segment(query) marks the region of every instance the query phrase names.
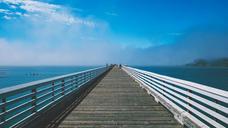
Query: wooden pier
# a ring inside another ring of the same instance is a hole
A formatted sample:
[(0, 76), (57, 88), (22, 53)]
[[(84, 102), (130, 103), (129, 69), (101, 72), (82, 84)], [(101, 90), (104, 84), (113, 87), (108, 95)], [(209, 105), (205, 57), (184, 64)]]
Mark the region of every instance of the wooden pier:
[(125, 66), (121, 68), (106, 65), (96, 68), (55, 77), (31, 82), (6, 88), (0, 89), (0, 128), (62, 128), (178, 128), (182, 127), (199, 128), (208, 128), (212, 127), (221, 128), (228, 128), (228, 120), (227, 116), (228, 112), (228, 91), (223, 90), (192, 82), (171, 77), (131, 67)]
[(127, 127), (132, 128), (152, 128), (150, 127), (159, 128), (173, 128), (182, 127), (174, 118), (172, 114), (165, 108), (160, 104), (155, 101), (152, 96), (151, 96), (136, 83), (127, 73), (115, 66), (93, 89), (82, 101), (79, 105), (74, 108), (61, 122), (58, 126), (60, 128), (101, 128), (105, 127), (120, 128), (118, 127), (125, 128)]

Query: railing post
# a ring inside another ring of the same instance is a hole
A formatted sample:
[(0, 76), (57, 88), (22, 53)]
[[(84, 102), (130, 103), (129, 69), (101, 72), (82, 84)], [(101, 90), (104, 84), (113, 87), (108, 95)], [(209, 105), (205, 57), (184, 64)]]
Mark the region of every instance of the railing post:
[(71, 78), (71, 90), (69, 91), (72, 91), (75, 85), (75, 77), (73, 75)]
[(76, 75), (75, 78), (75, 89), (77, 85), (78, 87), (78, 75)]
[(85, 82), (88, 81), (89, 77), (89, 71), (88, 73), (87, 71), (86, 76)]
[(94, 78), (96, 77), (97, 70), (93, 72)]
[(52, 100), (53, 102), (55, 100), (54, 95), (55, 97), (54, 92), (55, 91), (54, 88), (55, 85), (53, 80), (51, 87), (52, 85)]
[(61, 82), (63, 83), (61, 84), (62, 90), (62, 95), (65, 95), (65, 91), (64, 82), (64, 78)]
[(85, 83), (86, 79), (86, 73), (83, 73), (83, 85)]
[(93, 79), (92, 78), (92, 72), (90, 70), (89, 75), (89, 80)]
[[(192, 91), (190, 89), (186, 90), (190, 93), (192, 93)], [(190, 115), (191, 113), (191, 111), (187, 109), (187, 111)], [(191, 100), (191, 97), (189, 96), (186, 97), (190, 100)], [(191, 107), (192, 106), (188, 101), (188, 105)]]
[(74, 90), (77, 86), (77, 75), (75, 75), (74, 78)]
[[(218, 100), (216, 99), (214, 99), (215, 103), (218, 103)], [(216, 119), (215, 117), (216, 123), (218, 121), (217, 117)], [(215, 108), (215, 112), (218, 112), (217, 108), (216, 110)]]
[(80, 75), (78, 75), (77, 79), (78, 77), (77, 82), (77, 84), (80, 85), (82, 81), (82, 76)]
[(2, 114), (1, 118), (1, 122), (5, 122), (5, 118), (6, 106), (6, 97), (2, 97), (2, 105), (1, 109), (3, 114)]
[(32, 98), (33, 102), (32, 100), (32, 106), (33, 108), (32, 113), (35, 113), (36, 111), (36, 91), (37, 93), (36, 88), (33, 88), (32, 91), (32, 95), (33, 93)]
[(94, 77), (94, 71), (92, 71), (91, 74), (92, 80)]
[[(160, 81), (163, 83), (165, 83), (165, 81), (163, 80)], [(161, 86), (165, 88), (167, 88), (162, 84)], [(164, 92), (166, 91), (164, 89), (160, 89)], [(164, 96), (165, 96), (163, 93), (161, 94)]]

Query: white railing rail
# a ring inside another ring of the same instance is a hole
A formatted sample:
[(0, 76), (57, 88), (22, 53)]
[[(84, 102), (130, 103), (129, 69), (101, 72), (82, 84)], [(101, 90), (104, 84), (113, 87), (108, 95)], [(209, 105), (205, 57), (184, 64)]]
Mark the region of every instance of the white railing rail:
[(68, 96), (73, 93), (77, 92), (79, 88), (92, 80), (98, 77), (111, 67), (105, 66), (107, 67), (101, 67), (80, 72), (73, 73), (69, 74), (41, 80), (36, 81), (20, 85), (14, 86), (8, 88), (0, 89), (0, 128), (5, 128), (18, 126), (24, 122), (30, 119), (46, 110), (51, 106), (61, 101), (64, 97)]
[(123, 66), (123, 70), (127, 72), (131, 76), (138, 82), (139, 82), (141, 86), (147, 90), (147, 92), (154, 96), (155, 100), (162, 104), (174, 114), (174, 116), (180, 123), (189, 127), (201, 127), (210, 128), (208, 127), (224, 128), (228, 127), (228, 91), (222, 90), (196, 83), (183, 80), (162, 75), (130, 67)]

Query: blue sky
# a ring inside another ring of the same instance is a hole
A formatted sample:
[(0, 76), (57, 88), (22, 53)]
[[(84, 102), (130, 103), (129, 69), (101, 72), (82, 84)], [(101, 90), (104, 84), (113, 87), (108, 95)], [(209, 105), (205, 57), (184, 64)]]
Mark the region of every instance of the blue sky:
[(95, 0), (41, 0), (37, 1), (33, 0), (21, 1), (23, 0), (0, 0), (0, 65), (89, 65), (111, 63), (119, 63), (137, 65), (178, 65), (190, 62), (195, 59), (202, 58), (210, 59), (224, 57), (228, 57), (228, 1), (224, 0)]

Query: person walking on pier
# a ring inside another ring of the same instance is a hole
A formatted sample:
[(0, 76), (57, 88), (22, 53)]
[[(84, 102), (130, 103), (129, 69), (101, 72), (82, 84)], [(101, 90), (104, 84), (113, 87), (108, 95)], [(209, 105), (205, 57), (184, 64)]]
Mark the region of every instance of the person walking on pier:
[(120, 70), (122, 67), (122, 65), (120, 63), (119, 66)]

